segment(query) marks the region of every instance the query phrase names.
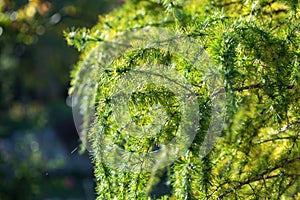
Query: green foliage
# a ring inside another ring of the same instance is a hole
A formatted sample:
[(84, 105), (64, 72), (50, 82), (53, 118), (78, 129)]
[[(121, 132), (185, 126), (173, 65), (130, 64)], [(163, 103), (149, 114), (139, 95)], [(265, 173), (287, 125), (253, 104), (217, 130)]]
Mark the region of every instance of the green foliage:
[[(187, 152), (164, 170), (168, 171), (168, 183), (172, 189), (171, 193), (159, 198), (164, 199), (246, 199), (262, 199), (299, 198), (300, 184), (300, 135), (300, 82), (299, 49), (300, 43), (299, 20), (300, 5), (298, 1), (280, 1), (274, 0), (250, 1), (221, 1), (217, 0), (207, 1), (203, 0), (175, 1), (133, 0), (127, 2), (124, 6), (99, 19), (99, 23), (90, 30), (75, 30), (65, 34), (69, 43), (80, 50), (84, 50), (81, 60), (73, 71), (71, 93), (75, 90), (88, 96), (82, 105), (95, 105), (95, 113), (83, 109), (86, 121), (94, 117), (93, 124), (85, 124), (85, 130), (92, 143), (98, 199), (150, 199), (151, 189), (160, 181), (162, 171), (144, 172), (141, 164), (139, 173), (132, 173), (112, 168), (104, 161), (103, 138), (108, 137), (116, 144), (128, 151), (148, 152), (153, 150), (153, 146), (165, 144), (176, 134), (180, 118), (180, 113), (176, 99), (169, 90), (150, 85), (131, 97), (131, 117), (140, 124), (152, 122), (153, 119), (142, 116), (143, 111), (148, 109), (152, 105), (159, 102), (166, 111), (172, 126), (165, 126), (157, 137), (137, 139), (119, 131), (112, 116), (110, 97), (118, 81), (125, 74), (145, 63), (154, 62), (169, 65), (176, 62), (179, 66), (177, 70), (190, 81), (197, 96), (205, 99), (198, 102), (202, 116), (199, 123), (201, 127)], [(91, 56), (90, 52), (100, 53), (105, 50), (97, 47), (101, 41), (113, 41), (116, 36), (131, 30), (139, 30), (146, 27), (166, 27), (188, 37), (195, 38), (205, 49), (216, 64), (221, 67), (227, 99), (226, 122), (223, 131), (214, 148), (208, 155), (200, 159), (199, 154), (203, 136), (207, 130), (211, 114), (210, 109), (209, 92), (205, 90), (204, 77), (190, 69), (190, 63), (181, 60), (169, 52), (165, 52), (158, 49), (139, 49), (128, 52), (107, 66), (99, 66), (95, 57)], [(91, 84), (94, 80), (98, 84)]]

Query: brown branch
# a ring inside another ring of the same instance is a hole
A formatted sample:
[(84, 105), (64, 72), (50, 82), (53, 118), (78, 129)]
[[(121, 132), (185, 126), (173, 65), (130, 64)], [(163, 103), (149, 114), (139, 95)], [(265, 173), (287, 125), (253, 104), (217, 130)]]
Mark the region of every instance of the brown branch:
[[(240, 91), (239, 92), (244, 90), (257, 89), (261, 89), (265, 86), (261, 84), (255, 84), (253, 85), (245, 86), (238, 88), (232, 88), (236, 91)], [(294, 89), (295, 88), (294, 85), (284, 85), (286, 86), (282, 86), (282, 88), (290, 89)]]
[[(221, 199), (231, 193), (231, 192), (239, 189), (245, 185), (247, 185), (253, 182), (269, 179), (275, 178), (279, 176), (279, 174), (265, 177), (264, 176), (269, 173), (273, 171), (283, 167), (288, 164), (292, 163), (298, 160), (300, 160), (300, 157), (296, 157), (296, 158), (283, 162), (278, 165), (273, 167), (273, 168), (268, 169), (264, 172), (259, 175), (245, 181), (241, 182), (236, 186), (229, 190), (228, 190), (218, 197), (221, 198)], [(284, 175), (291, 176), (293, 175), (286, 174)], [(299, 176), (300, 178), (300, 174), (297, 174), (297, 178)], [(228, 184), (227, 182), (226, 184)]]
[[(300, 160), (300, 156), (286, 161), (283, 160), (282, 163), (279, 164), (273, 167), (268, 169), (260, 174), (247, 180), (242, 182), (236, 181), (233, 180), (233, 181), (224, 182), (218, 185), (216, 189), (211, 192), (207, 197), (207, 199), (208, 199), (223, 186), (234, 182), (238, 182), (239, 184), (231, 189), (230, 189), (226, 191), (221, 195), (217, 198), (221, 199), (231, 193), (231, 192), (241, 188), (241, 187), (245, 185), (249, 185), (250, 183), (267, 179), (275, 178), (275, 177), (279, 176), (279, 174), (270, 176), (264, 177), (265, 175), (272, 172), (273, 171), (283, 167), (288, 164), (292, 163), (298, 160)], [(285, 175), (290, 176), (295, 176), (300, 177), (300, 174), (293, 175), (287, 174)]]
[(300, 137), (299, 139), (297, 135), (297, 137), (293, 136), (290, 136), (286, 137), (278, 137), (270, 139), (267, 139), (257, 143), (254, 144), (257, 145), (269, 142), (273, 142), (277, 140), (296, 140), (300, 139)]

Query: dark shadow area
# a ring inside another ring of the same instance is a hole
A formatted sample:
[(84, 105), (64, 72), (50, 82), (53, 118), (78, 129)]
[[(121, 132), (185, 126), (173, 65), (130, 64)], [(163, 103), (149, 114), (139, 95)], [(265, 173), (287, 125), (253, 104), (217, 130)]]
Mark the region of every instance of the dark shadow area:
[(19, 0), (15, 1), (5, 0), (0, 0), (0, 196), (0, 200), (24, 199), (95, 199), (94, 188), (93, 165), (88, 153), (81, 154), (77, 151), (81, 143), (73, 122), (72, 110), (66, 103), (70, 81), (70, 71), (78, 59), (79, 54), (75, 49), (68, 47), (63, 35), (63, 31), (76, 27), (91, 27), (96, 24), (99, 15), (110, 11), (121, 4), (121, 2), (103, 0), (95, 1), (89, 0), (43, 1), (37, 0), (27, 1)]

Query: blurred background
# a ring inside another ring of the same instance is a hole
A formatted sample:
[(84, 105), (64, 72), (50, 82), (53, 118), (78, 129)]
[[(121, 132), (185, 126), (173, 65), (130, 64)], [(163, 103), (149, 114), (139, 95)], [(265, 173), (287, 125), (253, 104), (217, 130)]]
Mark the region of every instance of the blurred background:
[(51, 1), (33, 0), (0, 0), (0, 200), (20, 199), (24, 200), (29, 199), (94, 199), (94, 182), (92, 161), (87, 153), (81, 155), (77, 150), (80, 145), (80, 141), (74, 125), (71, 108), (66, 104), (70, 78), (69, 74), (72, 67), (78, 60), (79, 53), (75, 49), (68, 47), (63, 36), (63, 31), (73, 28), (90, 27), (96, 24), (99, 15), (109, 12), (123, 3), (119, 0), (55, 0)]

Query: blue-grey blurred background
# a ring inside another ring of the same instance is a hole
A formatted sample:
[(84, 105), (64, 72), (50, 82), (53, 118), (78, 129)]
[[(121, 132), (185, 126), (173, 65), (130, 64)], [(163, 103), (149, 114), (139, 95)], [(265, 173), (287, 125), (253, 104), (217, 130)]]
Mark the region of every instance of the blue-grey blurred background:
[(80, 145), (80, 141), (74, 125), (71, 108), (67, 105), (66, 101), (68, 94), (70, 71), (79, 58), (79, 53), (67, 45), (62, 32), (75, 27), (92, 27), (97, 22), (98, 16), (110, 11), (124, 3), (120, 0), (43, 0), (19, 0), (15, 1), (7, 0), (0, 0), (0, 200), (20, 199), (24, 200), (29, 199), (95, 199), (94, 188), (93, 165), (88, 153), (80, 154), (77, 149)]

